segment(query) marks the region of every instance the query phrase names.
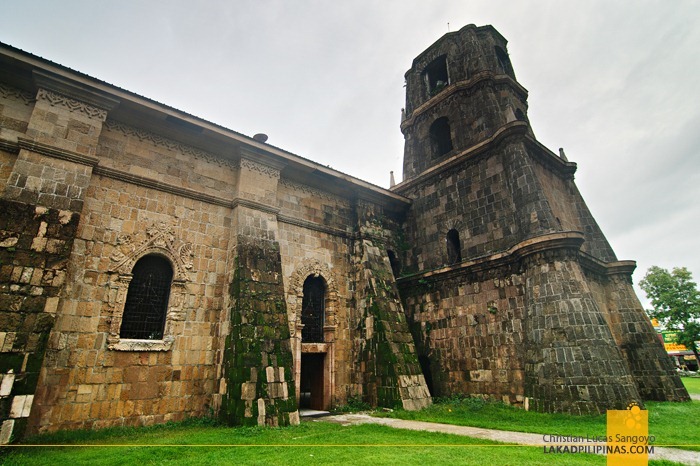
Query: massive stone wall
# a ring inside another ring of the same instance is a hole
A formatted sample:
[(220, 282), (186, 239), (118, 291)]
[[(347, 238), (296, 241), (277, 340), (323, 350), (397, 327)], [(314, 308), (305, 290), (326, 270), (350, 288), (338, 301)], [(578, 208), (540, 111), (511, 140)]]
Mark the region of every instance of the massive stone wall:
[[(546, 148), (538, 147), (531, 143), (527, 148), (533, 153), (540, 153), (543, 157), (536, 158), (533, 168), (545, 197), (555, 219), (554, 229), (565, 231), (577, 231), (584, 234), (585, 241), (582, 246), (583, 251), (604, 262), (612, 262), (617, 260), (615, 254), (587, 206), (574, 181), (574, 174), (572, 170), (567, 172), (560, 169), (553, 169), (551, 165), (545, 165), (542, 160), (554, 160), (553, 154), (548, 154)], [(554, 167), (558, 167), (565, 164), (558, 164)]]
[(464, 259), (506, 249), (515, 242), (515, 207), (511, 199), (511, 194), (506, 183), (502, 156), (478, 157), (466, 162), (467, 166), (434, 175), (424, 182), (399, 191), (414, 201), (406, 223), (406, 240), (412, 248), (402, 256), (403, 268), (405, 273), (429, 270), (448, 264), (448, 257), (444, 239), (450, 228), (459, 231), (462, 242), (462, 255)]
[(689, 401), (689, 396), (680, 379), (675, 373), (675, 367), (658, 339), (658, 335), (645, 313), (634, 291), (631, 281), (631, 265), (623, 263), (603, 276), (589, 272), (586, 274), (591, 288), (591, 292), (598, 306), (602, 311), (607, 324), (628, 368), (636, 383), (640, 395), (644, 400), (657, 401)]
[[(216, 413), (229, 424), (284, 425), (298, 423), (297, 401), (304, 357), (317, 372), (323, 394), (313, 402), (330, 409), (357, 397), (376, 405), (417, 409), (431, 403), (427, 385), (435, 395), (469, 394), (492, 397), (546, 411), (590, 413), (644, 399), (684, 400), (688, 398), (630, 287), (631, 264), (618, 261), (573, 183), (576, 165), (554, 155), (535, 140), (527, 118), (527, 91), (518, 84), (505, 51), (506, 41), (493, 28), (469, 26), (442, 38), (417, 58), (407, 76), (407, 104), (400, 127), (405, 134), (404, 180), (390, 193), (264, 144), (88, 78), (46, 62), (34, 57), (23, 65), (22, 74), (36, 66), (23, 90), (0, 83), (0, 400), (1, 444), (26, 433), (71, 428), (146, 424)], [(173, 270), (163, 338), (140, 340), (119, 337), (125, 303), (136, 262), (147, 254), (166, 259)], [(302, 341), (304, 282), (322, 278), (324, 311), (319, 341)], [(435, 153), (436, 139), (449, 138), (450, 151)], [(436, 135), (433, 122), (450, 121)]]
[[(216, 390), (216, 354), (226, 287), (225, 272), (228, 266), (226, 225), (231, 223), (230, 213), (224, 207), (103, 176), (93, 176), (86, 192), (84, 214), (71, 255), (69, 284), (59, 305), (57, 323), (53, 332), (33, 420), (37, 429), (50, 429), (152, 423), (208, 414), (212, 395)], [(136, 260), (148, 253), (168, 257), (175, 270), (175, 282), (171, 292), (163, 346), (131, 345), (120, 340), (119, 331), (127, 285), (122, 278), (128, 277)]]
[(468, 272), (448, 267), (440, 272), (414, 278), (399, 279), (399, 287), (419, 356), (433, 396), (444, 397), (459, 394), (497, 398), (507, 403), (522, 404), (524, 400), (524, 355), (522, 351), (526, 316), (524, 282), (522, 274), (507, 265), (485, 270), (476, 265)]

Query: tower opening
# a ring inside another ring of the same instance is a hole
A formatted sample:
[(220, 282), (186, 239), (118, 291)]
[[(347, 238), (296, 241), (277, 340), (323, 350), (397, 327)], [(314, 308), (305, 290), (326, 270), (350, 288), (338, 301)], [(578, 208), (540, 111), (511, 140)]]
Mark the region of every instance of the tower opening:
[(500, 47), (496, 46), (495, 51), (499, 66), (501, 70), (506, 74), (513, 76), (513, 71), (512, 66), (510, 60), (506, 51)]
[(434, 386), (433, 384), (431, 368), (430, 360), (427, 356), (423, 355), (419, 355), (418, 358), (419, 363), (426, 382), (427, 387), (431, 396), (435, 396)]
[(432, 96), (436, 94), (449, 84), (449, 78), (447, 68), (446, 54), (434, 59), (429, 65), (427, 65), (423, 72), (429, 95)]
[(429, 130), (432, 151), (433, 157), (440, 157), (452, 151), (453, 147), (451, 135), (451, 130), (448, 118), (446, 117), (441, 117), (434, 121)]
[(393, 250), (387, 250), (388, 257), (391, 265), (392, 271), (394, 275), (395, 278), (398, 278), (400, 274), (400, 263)]

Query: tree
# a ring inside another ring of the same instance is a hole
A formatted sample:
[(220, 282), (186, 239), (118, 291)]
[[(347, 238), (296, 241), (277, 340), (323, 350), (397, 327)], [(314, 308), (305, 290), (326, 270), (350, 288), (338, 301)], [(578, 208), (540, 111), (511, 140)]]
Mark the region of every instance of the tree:
[(700, 358), (696, 343), (700, 338), (700, 295), (696, 283), (692, 281), (692, 273), (685, 268), (674, 268), (671, 273), (661, 267), (651, 266), (639, 284), (651, 301), (654, 309), (646, 311), (650, 317), (658, 319), (667, 329), (677, 333), (677, 342), (692, 350), (700, 365)]

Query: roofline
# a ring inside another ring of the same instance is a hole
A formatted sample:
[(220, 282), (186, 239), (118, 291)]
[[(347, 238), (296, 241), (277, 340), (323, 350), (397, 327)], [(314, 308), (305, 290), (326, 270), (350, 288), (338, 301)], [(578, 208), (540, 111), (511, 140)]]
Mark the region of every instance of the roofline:
[(0, 41), (0, 54), (4, 55), (37, 69), (49, 72), (57, 76), (93, 89), (119, 101), (128, 101), (136, 105), (164, 115), (174, 117), (213, 133), (220, 135), (264, 153), (275, 156), (291, 164), (316, 170), (328, 176), (342, 180), (358, 188), (370, 191), (373, 199), (385, 197), (401, 204), (410, 205), (410, 200), (379, 186), (323, 165), (280, 148), (266, 143), (262, 143), (252, 138), (222, 126), (111, 84), (70, 68), (22, 50)]
[(404, 75), (406, 77), (414, 70), (416, 66), (422, 59), (424, 55), (435, 47), (439, 43), (449, 38), (454, 37), (462, 33), (468, 29), (473, 29), (477, 31), (482, 30), (490, 30), (507, 44), (508, 41), (491, 25), (476, 26), (475, 24), (469, 24), (456, 31), (448, 32), (436, 40), (422, 52), (414, 58), (411, 67)]

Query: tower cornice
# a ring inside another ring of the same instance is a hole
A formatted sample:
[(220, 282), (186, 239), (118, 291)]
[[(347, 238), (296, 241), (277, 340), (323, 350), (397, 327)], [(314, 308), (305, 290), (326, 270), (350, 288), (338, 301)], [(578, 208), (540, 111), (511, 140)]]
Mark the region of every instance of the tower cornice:
[(528, 91), (513, 78), (505, 74), (495, 74), (489, 71), (482, 71), (467, 80), (459, 81), (451, 84), (412, 111), (410, 115), (406, 119), (401, 122), (400, 128), (403, 133), (414, 124), (419, 117), (444, 101), (456, 93), (473, 89), (486, 83), (509, 85), (523, 100), (527, 100)]

